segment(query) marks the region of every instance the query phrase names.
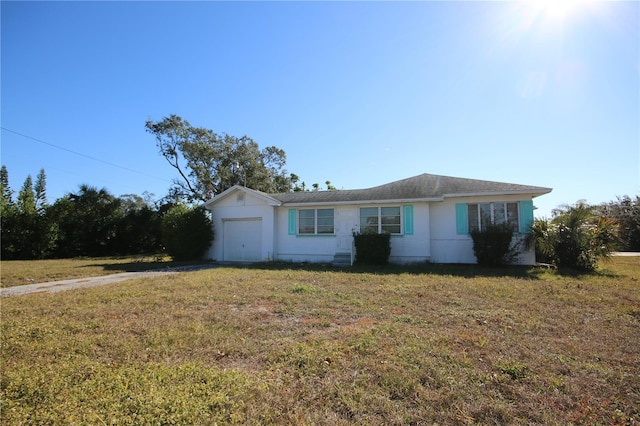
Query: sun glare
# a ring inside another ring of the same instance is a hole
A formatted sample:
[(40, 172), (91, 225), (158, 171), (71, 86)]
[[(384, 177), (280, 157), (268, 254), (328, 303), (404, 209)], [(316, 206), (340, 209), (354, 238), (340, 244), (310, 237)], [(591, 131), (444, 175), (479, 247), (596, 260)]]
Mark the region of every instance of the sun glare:
[(582, 8), (585, 4), (591, 2), (591, 0), (526, 0), (525, 2), (535, 11), (537, 15), (543, 15), (548, 18), (553, 19), (563, 20), (566, 18), (578, 9)]

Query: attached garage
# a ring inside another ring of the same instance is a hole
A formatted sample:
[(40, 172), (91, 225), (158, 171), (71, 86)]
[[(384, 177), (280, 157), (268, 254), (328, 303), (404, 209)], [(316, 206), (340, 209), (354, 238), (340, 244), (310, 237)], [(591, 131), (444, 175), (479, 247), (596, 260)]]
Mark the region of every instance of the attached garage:
[(223, 221), (223, 261), (232, 261), (253, 262), (261, 260), (262, 240), (262, 218), (253, 218), (251, 219), (229, 219)]
[[(396, 263), (421, 263), (427, 261), (439, 263), (475, 263), (473, 244), (469, 231), (474, 227), (482, 226), (482, 219), (488, 223), (510, 222), (520, 236), (533, 220), (533, 198), (551, 192), (550, 188), (426, 174), (413, 177), (366, 189), (353, 190), (307, 191), (268, 194), (236, 185), (217, 195), (205, 205), (212, 215), (215, 237), (207, 256), (212, 260), (244, 262), (277, 261), (308, 262), (329, 262), (346, 254), (353, 258), (353, 233), (368, 231), (393, 233), (390, 261)], [(522, 252), (515, 263), (530, 265), (535, 263), (535, 251), (531, 248)], [(489, 206), (490, 218), (481, 215), (483, 206)]]

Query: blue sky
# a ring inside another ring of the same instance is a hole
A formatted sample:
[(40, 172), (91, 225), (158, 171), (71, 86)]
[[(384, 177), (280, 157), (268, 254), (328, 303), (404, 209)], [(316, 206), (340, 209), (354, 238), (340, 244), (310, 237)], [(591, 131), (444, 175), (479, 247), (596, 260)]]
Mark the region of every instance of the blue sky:
[[(552, 208), (582, 199), (594, 204), (640, 194), (640, 2), (557, 0), (553, 2), (455, 2), (1, 2), (1, 162), (8, 167), (11, 186), (17, 193), (27, 175), (46, 169), (49, 202), (87, 183), (118, 195), (148, 191), (162, 198), (176, 174), (158, 153), (153, 136), (145, 132), (144, 121), (177, 113), (194, 125), (237, 136), (250, 135), (262, 148), (273, 144), (287, 152), (287, 171), (296, 173), (309, 185), (330, 180), (337, 188), (354, 189), (374, 186), (425, 173), (553, 187), (552, 193), (536, 199), (537, 217), (549, 216)], [(563, 13), (551, 5), (567, 5)]]

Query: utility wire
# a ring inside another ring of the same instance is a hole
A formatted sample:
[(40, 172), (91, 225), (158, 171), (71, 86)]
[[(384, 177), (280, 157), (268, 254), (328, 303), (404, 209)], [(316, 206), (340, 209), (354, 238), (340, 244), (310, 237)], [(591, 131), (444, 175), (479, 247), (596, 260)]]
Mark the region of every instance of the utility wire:
[(155, 179), (171, 183), (171, 181), (166, 179), (161, 178), (136, 170), (110, 162), (85, 154), (63, 147), (54, 144), (10, 129), (4, 127), (0, 127), (3, 130), (36, 142), (61, 150), (95, 161), (114, 167), (134, 173), (146, 176)]

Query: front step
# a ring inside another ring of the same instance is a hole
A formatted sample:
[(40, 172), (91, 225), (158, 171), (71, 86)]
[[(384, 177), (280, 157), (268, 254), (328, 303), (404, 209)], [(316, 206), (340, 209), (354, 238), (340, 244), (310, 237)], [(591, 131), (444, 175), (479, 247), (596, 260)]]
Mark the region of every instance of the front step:
[(332, 262), (331, 263), (332, 266), (337, 267), (350, 267), (351, 265), (351, 254), (347, 252), (344, 252), (340, 253), (336, 253)]

